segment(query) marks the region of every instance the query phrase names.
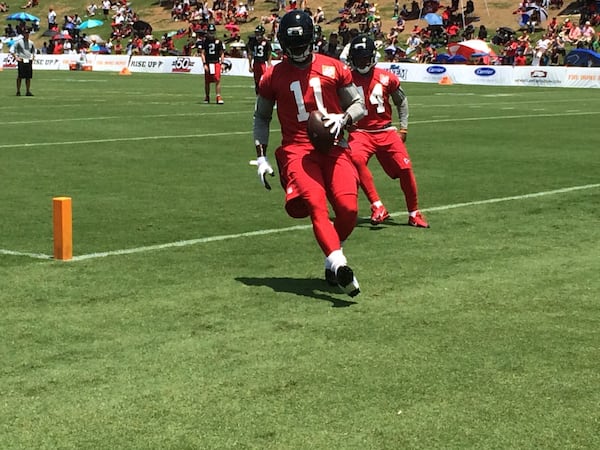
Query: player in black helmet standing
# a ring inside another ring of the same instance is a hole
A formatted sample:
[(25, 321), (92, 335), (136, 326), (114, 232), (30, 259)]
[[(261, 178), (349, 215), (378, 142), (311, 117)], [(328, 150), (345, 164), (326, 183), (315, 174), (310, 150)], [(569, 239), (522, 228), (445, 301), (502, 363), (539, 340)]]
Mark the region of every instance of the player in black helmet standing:
[(270, 41), (265, 35), (265, 29), (262, 25), (258, 25), (254, 31), (254, 36), (250, 37), (247, 45), (248, 49), (249, 71), (253, 73), (255, 85), (255, 92), (258, 93), (258, 87), (260, 79), (267, 68), (271, 65), (272, 53), (272, 49)]
[(201, 53), (201, 57), (203, 62), (205, 79), (205, 98), (204, 103), (210, 103), (210, 84), (215, 82), (216, 104), (224, 104), (221, 94), (221, 66), (224, 60), (224, 45), (222, 41), (216, 38), (216, 28), (214, 24), (209, 24), (207, 30), (206, 36), (202, 44)]

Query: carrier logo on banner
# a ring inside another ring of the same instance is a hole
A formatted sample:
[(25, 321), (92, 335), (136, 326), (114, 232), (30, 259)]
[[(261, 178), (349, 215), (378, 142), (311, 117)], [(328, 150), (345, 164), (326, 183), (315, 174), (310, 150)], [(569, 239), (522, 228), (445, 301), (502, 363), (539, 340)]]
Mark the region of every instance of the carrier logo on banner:
[(474, 73), (478, 76), (489, 77), (487, 76), (492, 76), (496, 74), (496, 72), (493, 68), (487, 67), (480, 67), (482, 68), (477, 68)]
[(172, 73), (189, 73), (194, 65), (195, 64), (190, 58), (186, 57), (178, 57), (172, 64)]
[(436, 75), (439, 74), (444, 74), (447, 70), (445, 67), (437, 65), (433, 65), (426, 68), (427, 73)]

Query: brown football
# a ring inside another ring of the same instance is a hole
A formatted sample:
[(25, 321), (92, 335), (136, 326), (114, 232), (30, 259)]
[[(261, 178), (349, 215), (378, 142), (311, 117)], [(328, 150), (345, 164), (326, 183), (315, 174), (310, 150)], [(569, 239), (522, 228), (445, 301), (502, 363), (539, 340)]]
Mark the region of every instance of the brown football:
[(334, 145), (335, 139), (333, 135), (331, 134), (329, 129), (324, 126), (323, 115), (320, 111), (315, 110), (310, 113), (307, 125), (307, 131), (311, 142), (314, 148), (318, 151), (325, 153), (329, 152)]

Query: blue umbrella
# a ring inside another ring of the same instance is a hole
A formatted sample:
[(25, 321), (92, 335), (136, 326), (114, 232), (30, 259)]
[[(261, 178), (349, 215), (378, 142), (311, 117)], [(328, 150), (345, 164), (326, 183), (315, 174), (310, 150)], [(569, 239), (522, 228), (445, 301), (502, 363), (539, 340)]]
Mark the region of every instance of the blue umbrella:
[(467, 60), (464, 56), (460, 55), (452, 55), (454, 56), (450, 56), (447, 61), (449, 63), (459, 63), (466, 62)]
[(18, 41), (21, 40), (21, 37), (16, 37), (14, 38), (9, 38), (3, 42), (6, 46), (10, 48), (10, 47)]
[(443, 25), (443, 21), (442, 17), (434, 13), (429, 13), (421, 17), (430, 25)]
[(10, 20), (18, 20), (35, 22), (40, 20), (39, 18), (27, 13), (23, 12), (18, 12), (20, 13), (15, 13), (10, 15), (5, 19)]
[(81, 23), (77, 28), (80, 29), (86, 29), (98, 27), (103, 25), (103, 21), (95, 19), (90, 19)]

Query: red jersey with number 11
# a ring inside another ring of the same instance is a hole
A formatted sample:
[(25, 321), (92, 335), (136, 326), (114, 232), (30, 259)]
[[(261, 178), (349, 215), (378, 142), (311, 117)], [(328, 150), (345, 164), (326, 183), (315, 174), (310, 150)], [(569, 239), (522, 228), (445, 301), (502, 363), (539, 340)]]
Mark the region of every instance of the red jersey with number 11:
[(329, 113), (343, 113), (337, 92), (341, 88), (352, 84), (352, 78), (349, 68), (338, 60), (319, 54), (314, 54), (312, 63), (307, 68), (299, 68), (285, 59), (280, 63), (267, 69), (260, 82), (258, 95), (277, 103), (277, 114), (282, 127), (282, 145), (287, 146), (293, 144), (312, 149), (307, 130), (307, 122), (310, 112), (317, 110)]

